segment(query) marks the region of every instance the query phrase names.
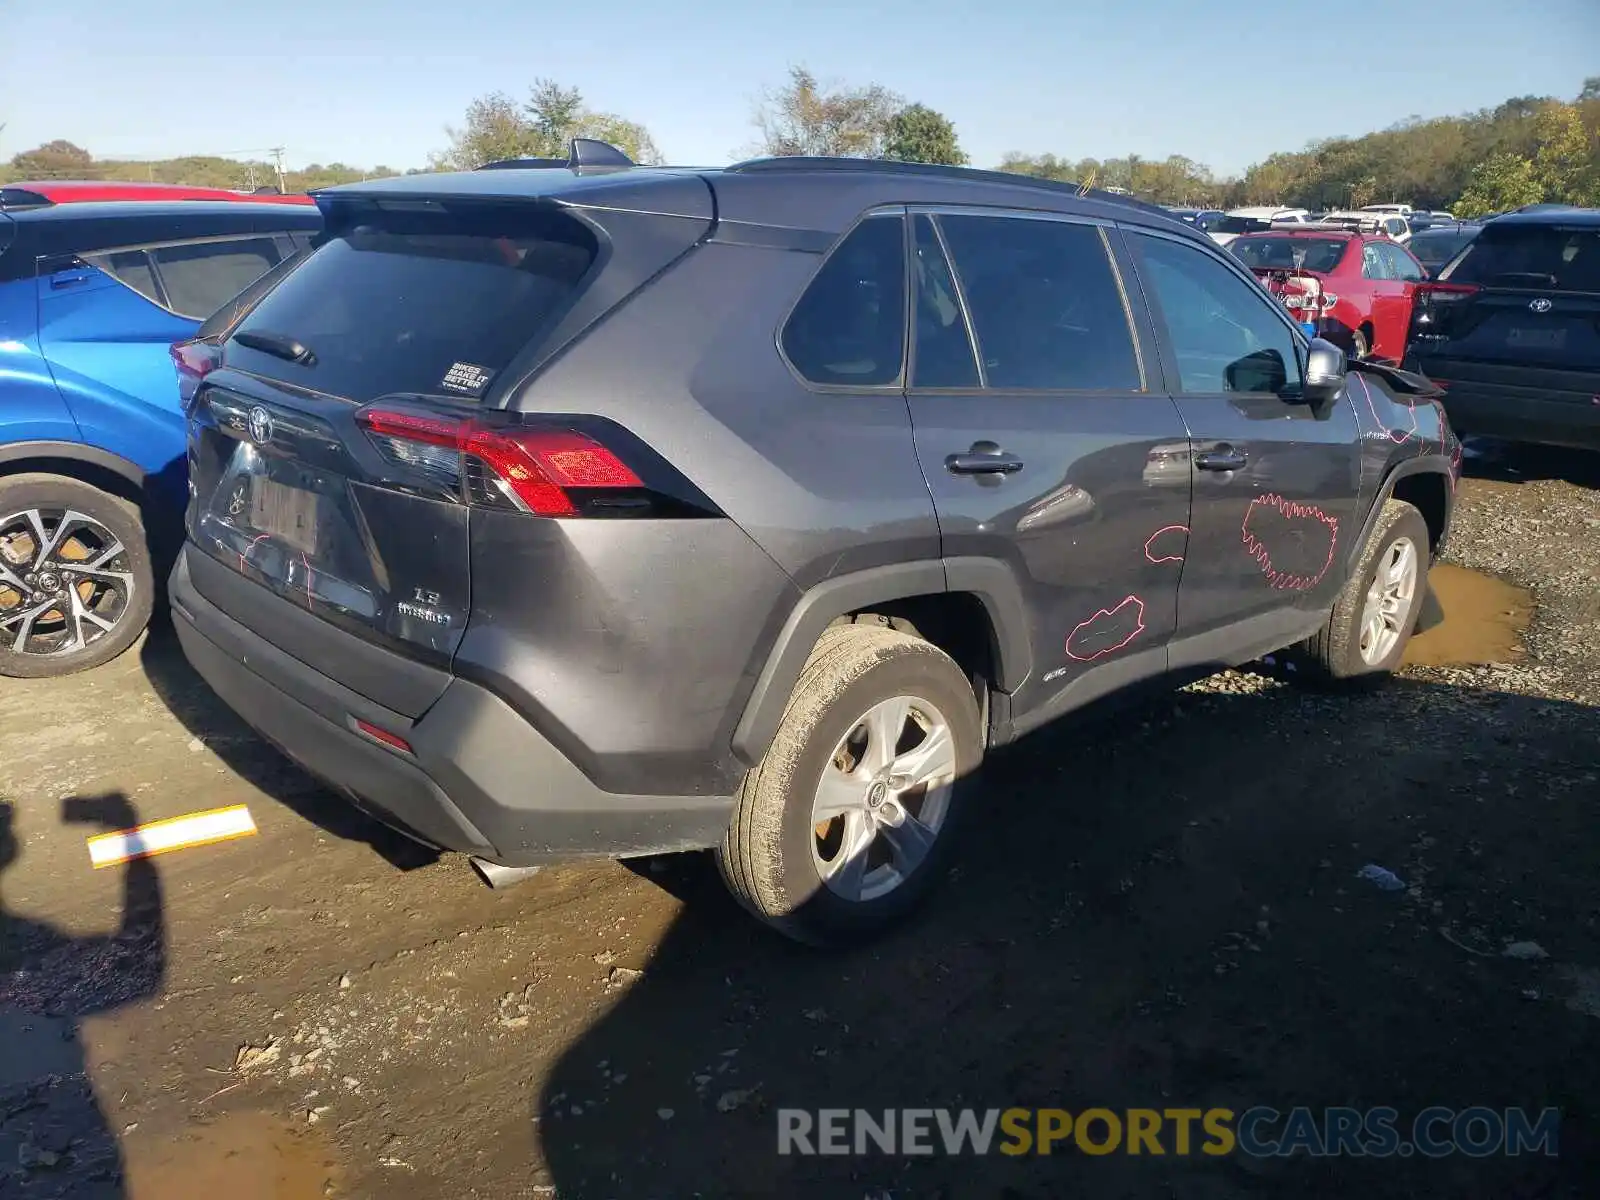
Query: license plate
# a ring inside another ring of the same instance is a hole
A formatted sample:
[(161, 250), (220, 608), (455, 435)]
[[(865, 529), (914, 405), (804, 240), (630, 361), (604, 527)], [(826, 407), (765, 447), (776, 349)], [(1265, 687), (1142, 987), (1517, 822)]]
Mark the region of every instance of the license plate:
[(1514, 327), (1509, 331), (1507, 339), (1508, 345), (1523, 348), (1558, 349), (1564, 347), (1567, 331), (1563, 329), (1537, 329)]
[(251, 504), (251, 523), (257, 530), (278, 538), (296, 549), (308, 554), (316, 553), (317, 547), (317, 495), (312, 492), (280, 484), (268, 479), (258, 478), (253, 481)]

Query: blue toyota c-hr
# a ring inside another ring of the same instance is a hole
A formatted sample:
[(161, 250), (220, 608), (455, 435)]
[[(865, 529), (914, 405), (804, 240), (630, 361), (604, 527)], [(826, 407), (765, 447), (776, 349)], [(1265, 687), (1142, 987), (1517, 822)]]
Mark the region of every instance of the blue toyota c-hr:
[(0, 675), (35, 677), (65, 674), (104, 663), (132, 644), (150, 617), (165, 550), (180, 533), (185, 487), (185, 422), (179, 390), (183, 375), (205, 370), (205, 354), (176, 344), (195, 338), (205, 320), (307, 247), (322, 223), (312, 205), (194, 201), (7, 206), (0, 190)]

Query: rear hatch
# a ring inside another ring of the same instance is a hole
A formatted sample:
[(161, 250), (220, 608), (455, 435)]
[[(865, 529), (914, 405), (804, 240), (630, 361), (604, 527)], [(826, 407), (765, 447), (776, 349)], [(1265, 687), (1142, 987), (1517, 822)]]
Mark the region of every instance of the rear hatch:
[(1523, 221), (1490, 222), (1460, 257), (1446, 268), (1435, 282), (1419, 285), (1411, 331), (1411, 353), (1424, 372), (1444, 380), (1499, 381), (1530, 386), (1586, 404), (1592, 403), (1594, 376), (1600, 372), (1600, 224)]
[[(461, 641), (471, 604), (469, 523), (475, 508), (514, 510), (534, 516), (571, 516), (633, 501), (640, 476), (601, 443), (619, 441), (582, 416), (525, 418), (503, 403), (550, 353), (697, 241), (709, 224), (709, 191), (694, 178), (677, 215), (566, 205), (536, 196), (323, 195), (326, 239), (254, 307), (227, 336), (221, 366), (207, 372), (190, 406), (190, 540), (213, 560), (346, 631), (423, 662), (445, 667)], [(197, 589), (219, 577), (214, 567), (194, 574)], [(283, 645), (304, 658), (309, 648)], [(228, 608), (225, 594), (207, 597)]]

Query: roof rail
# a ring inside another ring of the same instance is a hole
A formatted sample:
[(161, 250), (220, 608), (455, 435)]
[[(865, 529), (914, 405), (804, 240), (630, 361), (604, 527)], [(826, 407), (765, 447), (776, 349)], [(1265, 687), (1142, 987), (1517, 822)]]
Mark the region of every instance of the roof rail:
[(586, 138), (573, 138), (569, 145), (569, 157), (565, 159), (540, 157), (527, 157), (500, 159), (482, 165), (477, 170), (561, 168), (577, 170), (584, 169), (625, 169), (636, 165), (623, 151), (604, 141)]
[(1125, 205), (1175, 220), (1167, 209), (1131, 196), (1083, 186), (1075, 182), (1052, 180), (1011, 172), (883, 159), (811, 156), (774, 156), (746, 160), (724, 168), (726, 172), (741, 173), (832, 171), (902, 174), (938, 178), (996, 183), (1022, 187), (1031, 187)]

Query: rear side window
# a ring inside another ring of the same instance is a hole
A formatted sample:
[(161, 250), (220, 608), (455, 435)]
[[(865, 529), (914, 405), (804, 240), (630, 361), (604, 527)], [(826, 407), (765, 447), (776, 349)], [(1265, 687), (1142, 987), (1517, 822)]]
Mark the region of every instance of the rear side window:
[(252, 238), (217, 242), (206, 242), (158, 247), (151, 251), (167, 295), (167, 306), (178, 314), (199, 319), (207, 317), (280, 261), (276, 245), (272, 238)]
[(1472, 283), (1490, 287), (1528, 288), (1567, 292), (1600, 292), (1600, 228), (1563, 228), (1552, 225), (1500, 225), (1489, 223), (1447, 275), (1450, 282)]
[(960, 304), (952, 274), (931, 218), (926, 215), (915, 216), (914, 276), (916, 299), (916, 317), (911, 386), (918, 388), (977, 388), (980, 382), (967, 323)]
[(162, 299), (148, 254), (145, 250), (131, 250), (95, 255), (85, 255), (83, 260), (112, 275), (121, 282), (154, 303), (161, 304)]
[(1414, 237), (1407, 245), (1412, 254), (1431, 270), (1442, 266), (1457, 254), (1472, 238), (1472, 234), (1453, 231), (1430, 231)]
[(1018, 217), (967, 215), (940, 216), (939, 222), (967, 300), (981, 356), (986, 384), (991, 389), (1140, 391), (1142, 382), (1129, 316), (1100, 228), (1092, 225)]
[(1391, 278), (1406, 281), (1419, 281), (1425, 277), (1422, 269), (1406, 250), (1397, 245), (1380, 245), (1379, 249), (1388, 262)]
[(905, 316), (904, 225), (901, 216), (870, 216), (857, 225), (830, 254), (793, 309), (780, 337), (784, 354), (800, 376), (816, 384), (852, 387), (896, 385), (902, 370)]
[(311, 351), (307, 361), (293, 362), (230, 341), (229, 362), (256, 373), (360, 402), (395, 393), (422, 393), (481, 400), (495, 378), (575, 298), (594, 264), (599, 244), (587, 226), (573, 218), (530, 205), (446, 204), (412, 201), (390, 208), (368, 207), (352, 212), (303, 263), (286, 275), (240, 323), (237, 330), (294, 339)]

